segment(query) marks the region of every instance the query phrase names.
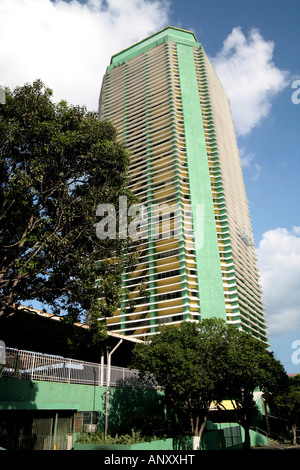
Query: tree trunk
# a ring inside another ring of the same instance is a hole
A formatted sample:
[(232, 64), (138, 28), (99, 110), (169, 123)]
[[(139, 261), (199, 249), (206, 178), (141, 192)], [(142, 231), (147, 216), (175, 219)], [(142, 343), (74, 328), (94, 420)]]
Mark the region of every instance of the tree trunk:
[(192, 444), (193, 450), (199, 450), (200, 444), (201, 436), (196, 436), (194, 435), (192, 439)]
[(243, 445), (243, 449), (246, 450), (250, 450), (251, 446), (250, 433), (249, 424), (246, 422), (243, 426), (245, 434), (245, 440)]
[(199, 450), (200, 444), (201, 439), (203, 431), (204, 430), (207, 418), (207, 415), (203, 417), (203, 420), (200, 425), (200, 423), (199, 416), (197, 416), (195, 420), (192, 416), (191, 419), (191, 423), (193, 438), (193, 450)]
[(293, 424), (292, 427), (292, 445), (296, 445), (297, 444), (296, 431), (296, 424)]

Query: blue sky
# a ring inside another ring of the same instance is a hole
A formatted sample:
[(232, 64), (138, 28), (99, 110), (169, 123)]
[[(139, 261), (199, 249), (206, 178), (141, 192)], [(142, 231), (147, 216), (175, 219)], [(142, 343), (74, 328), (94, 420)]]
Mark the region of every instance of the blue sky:
[(72, 104), (86, 105), (90, 109), (96, 110), (102, 78), (112, 55), (164, 27), (170, 25), (193, 31), (211, 60), (230, 99), (243, 167), (245, 183), (261, 275), (271, 348), (284, 365), (287, 373), (300, 373), (300, 230), (299, 207), (300, 166), (299, 128), (300, 116), (300, 81), (299, 30), (300, 0), (105, 0), (69, 1), (33, 0), (0, 0), (0, 83), (11, 88), (40, 77), (54, 92), (54, 100), (66, 99)]

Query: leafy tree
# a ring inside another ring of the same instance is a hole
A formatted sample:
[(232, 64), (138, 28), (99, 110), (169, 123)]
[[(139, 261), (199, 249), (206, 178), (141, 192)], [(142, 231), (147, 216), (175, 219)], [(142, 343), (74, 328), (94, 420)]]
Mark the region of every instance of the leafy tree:
[(133, 350), (132, 366), (140, 370), (143, 375), (151, 373), (154, 381), (164, 389), (167, 398), (175, 408), (182, 411), (189, 417), (191, 430), (194, 436), (201, 437), (208, 415), (211, 403), (216, 402), (220, 408), (224, 399), (230, 399), (236, 411), (237, 419), (245, 430), (245, 449), (250, 448), (250, 422), (257, 412), (257, 407), (254, 401), (254, 392), (257, 388), (262, 391), (275, 393), (284, 384), (287, 376), (280, 362), (275, 360), (272, 353), (267, 350), (265, 345), (252, 336), (221, 320), (213, 318), (203, 320), (199, 323), (183, 322), (179, 328), (172, 326), (164, 326), (159, 335), (155, 335), (150, 342), (144, 344), (138, 343)]
[[(95, 334), (101, 332), (97, 318), (112, 315), (119, 303), (121, 288), (121, 274), (130, 258), (125, 256), (128, 241), (118, 239), (100, 239), (96, 233), (96, 208), (103, 203), (110, 203), (117, 207), (119, 195), (127, 195), (130, 204), (133, 196), (127, 192), (129, 154), (116, 140), (116, 132), (111, 124), (99, 121), (96, 113), (87, 112), (85, 108), (72, 106), (63, 101), (57, 104), (51, 102), (52, 91), (38, 80), (31, 84), (27, 84), (12, 91), (6, 89), (6, 103), (0, 106), (0, 315), (10, 315), (19, 304), (36, 300), (46, 305), (54, 313), (66, 312), (66, 320), (72, 323), (83, 315), (88, 316)], [(96, 278), (102, 281), (95, 283)]]
[(250, 449), (250, 434), (249, 430), (251, 421), (258, 411), (254, 398), (254, 393), (256, 389), (264, 392), (275, 393), (281, 388), (285, 386), (287, 375), (281, 363), (273, 357), (273, 353), (269, 352), (264, 344), (246, 332), (240, 331), (235, 328), (231, 328), (230, 330), (226, 361), (226, 380), (219, 383), (219, 404), (224, 397), (224, 393), (232, 402), (239, 422), (243, 427), (245, 431), (245, 436), (244, 449)]
[(192, 434), (201, 438), (208, 414), (210, 405), (214, 398), (218, 382), (225, 379), (224, 374), (224, 363), (226, 355), (228, 330), (225, 322), (215, 319), (207, 319), (199, 323), (183, 322), (179, 328), (171, 325), (162, 327), (160, 334), (153, 336), (151, 342), (145, 343), (137, 343), (133, 351), (132, 367), (137, 368), (143, 375), (150, 373), (156, 383), (160, 385), (164, 390), (167, 398), (177, 410), (186, 414), (189, 420)]
[(296, 428), (300, 423), (300, 375), (289, 378), (286, 390), (278, 394), (274, 398), (274, 403), (276, 412), (278, 416), (288, 420), (292, 428), (293, 437), (292, 440), (293, 445), (297, 444)]

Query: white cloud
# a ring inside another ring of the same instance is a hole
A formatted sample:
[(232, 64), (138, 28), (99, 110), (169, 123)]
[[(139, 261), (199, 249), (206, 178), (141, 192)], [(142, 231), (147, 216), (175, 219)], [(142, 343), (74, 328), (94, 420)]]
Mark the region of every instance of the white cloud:
[[(87, 0), (83, 3), (78, 0), (67, 1), (63, 0), (0, 0), (0, 83), (12, 88), (40, 77), (55, 92), (55, 100), (63, 98), (74, 104), (86, 105), (90, 109), (97, 109), (99, 92), (103, 75), (112, 55), (164, 27), (168, 25), (169, 0)], [(223, 49), (211, 60), (230, 98), (236, 127), (239, 134), (246, 134), (267, 115), (270, 109), (272, 96), (280, 91), (286, 84), (286, 73), (276, 68), (272, 61), (274, 44), (264, 40), (257, 30), (252, 30), (247, 39), (239, 28), (235, 28), (223, 43)]]
[(299, 286), (300, 278), (300, 227), (294, 227), (290, 232), (285, 228), (277, 228), (264, 233), (257, 250), (263, 293), (263, 298), (266, 305), (267, 322), (271, 333), (275, 336), (288, 333), (296, 332), (300, 333), (300, 290)]
[(243, 147), (239, 149), (240, 158), (242, 167), (245, 168), (249, 169), (253, 172), (252, 179), (256, 181), (259, 177), (262, 170), (262, 166), (257, 163), (255, 159), (256, 159), (256, 157), (255, 153), (249, 152), (248, 153), (245, 147)]
[(246, 38), (240, 27), (236, 27), (226, 39), (220, 52), (211, 60), (215, 70), (226, 91), (231, 103), (232, 111), (236, 129), (238, 135), (244, 135), (248, 133), (256, 126), (269, 114), (274, 96), (284, 89), (288, 84), (287, 80), (288, 74), (275, 66), (273, 59), (274, 43), (271, 41), (266, 41), (257, 29), (252, 29)]
[(48, 86), (54, 90), (54, 100), (65, 99), (72, 104), (86, 105), (90, 110), (97, 110), (99, 94), (103, 75), (112, 55), (166, 26), (168, 15), (168, 0), (86, 0), (85, 4), (75, 0), (68, 2), (62, 0), (0, 0), (0, 83), (12, 89), (15, 87), (39, 78)]

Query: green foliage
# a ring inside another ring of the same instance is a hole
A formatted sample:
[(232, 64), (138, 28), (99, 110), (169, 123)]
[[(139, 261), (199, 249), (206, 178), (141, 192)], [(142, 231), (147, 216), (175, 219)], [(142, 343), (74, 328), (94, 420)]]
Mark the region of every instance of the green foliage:
[(109, 435), (106, 436), (106, 439), (103, 431), (99, 430), (93, 433), (87, 433), (84, 431), (79, 435), (77, 441), (81, 443), (92, 444), (121, 445), (131, 445), (140, 443), (145, 442), (149, 442), (154, 440), (161, 439), (154, 436), (143, 436), (140, 431), (136, 431), (132, 429), (130, 434), (119, 435), (117, 434), (113, 436)]
[[(51, 313), (60, 314), (62, 310), (67, 313), (66, 321), (72, 323), (88, 313), (95, 335), (102, 335), (97, 318), (111, 316), (119, 304), (121, 289), (121, 274), (129, 259), (123, 254), (127, 252), (127, 240), (99, 240), (96, 235), (96, 209), (100, 203), (112, 203), (117, 209), (119, 195), (128, 195), (129, 203), (133, 196), (127, 192), (129, 153), (116, 142), (116, 132), (113, 126), (105, 121), (100, 123), (96, 114), (87, 112), (85, 108), (70, 106), (65, 101), (55, 104), (51, 101), (52, 91), (37, 79), (33, 84), (6, 91), (6, 104), (0, 106), (0, 315), (8, 315), (20, 303), (31, 303), (34, 299), (50, 307)], [(113, 257), (113, 263), (97, 261)], [(103, 280), (95, 285), (95, 279)]]
[(256, 339), (252, 335), (234, 328), (230, 330), (228, 351), (227, 351), (225, 380), (221, 383), (222, 393), (226, 392), (227, 396), (231, 399), (238, 409), (244, 408), (247, 401), (250, 408), (253, 401), (253, 391), (257, 388), (261, 391), (273, 393), (285, 384), (287, 379), (286, 373), (281, 363), (274, 358), (273, 353), (266, 350), (266, 345)]
[(183, 322), (179, 328), (172, 326), (166, 326), (162, 328), (160, 334), (153, 337), (151, 343), (145, 344), (138, 343), (134, 348), (132, 362), (132, 367), (138, 369), (144, 374), (150, 373), (158, 384), (164, 388), (169, 403), (178, 410), (188, 415), (193, 433), (198, 436), (202, 432), (211, 402), (214, 398), (218, 382), (224, 379), (224, 364), (226, 349), (227, 328), (225, 322), (215, 319), (208, 319), (199, 323)]
[(244, 427), (248, 437), (249, 425), (251, 419), (257, 411), (252, 395), (257, 387), (262, 391), (269, 392), (276, 392), (285, 381), (287, 376), (280, 362), (275, 360), (272, 354), (267, 350), (265, 345), (250, 335), (220, 320), (212, 318), (205, 319), (198, 323), (185, 322), (178, 328), (174, 326), (164, 326), (159, 335), (155, 335), (151, 341), (145, 344), (139, 343), (134, 347), (132, 362), (132, 367), (140, 370), (143, 375), (150, 374), (155, 382), (164, 389), (169, 404), (181, 412), (187, 414), (190, 420), (192, 434), (201, 435), (209, 412), (209, 407), (213, 401), (220, 405), (224, 399), (230, 399), (235, 406), (237, 418)]
[(272, 403), (274, 408), (274, 412), (281, 418), (288, 421), (292, 427), (293, 435), (293, 444), (296, 444), (296, 427), (300, 425), (300, 375), (289, 378), (286, 388), (279, 393), (275, 396)]
[(225, 395), (232, 403), (236, 412), (237, 419), (244, 428), (246, 437), (245, 444), (246, 448), (250, 447), (250, 440), (249, 429), (252, 418), (256, 415), (258, 410), (254, 398), (254, 391), (257, 389), (262, 392), (269, 393), (276, 393), (279, 389), (283, 387), (287, 380), (287, 375), (281, 363), (274, 358), (273, 354), (267, 350), (266, 345), (259, 341), (251, 335), (243, 331), (240, 331), (235, 328), (229, 329), (228, 343), (228, 347), (225, 364), (225, 380), (220, 381), (219, 385), (218, 398), (220, 404)]

